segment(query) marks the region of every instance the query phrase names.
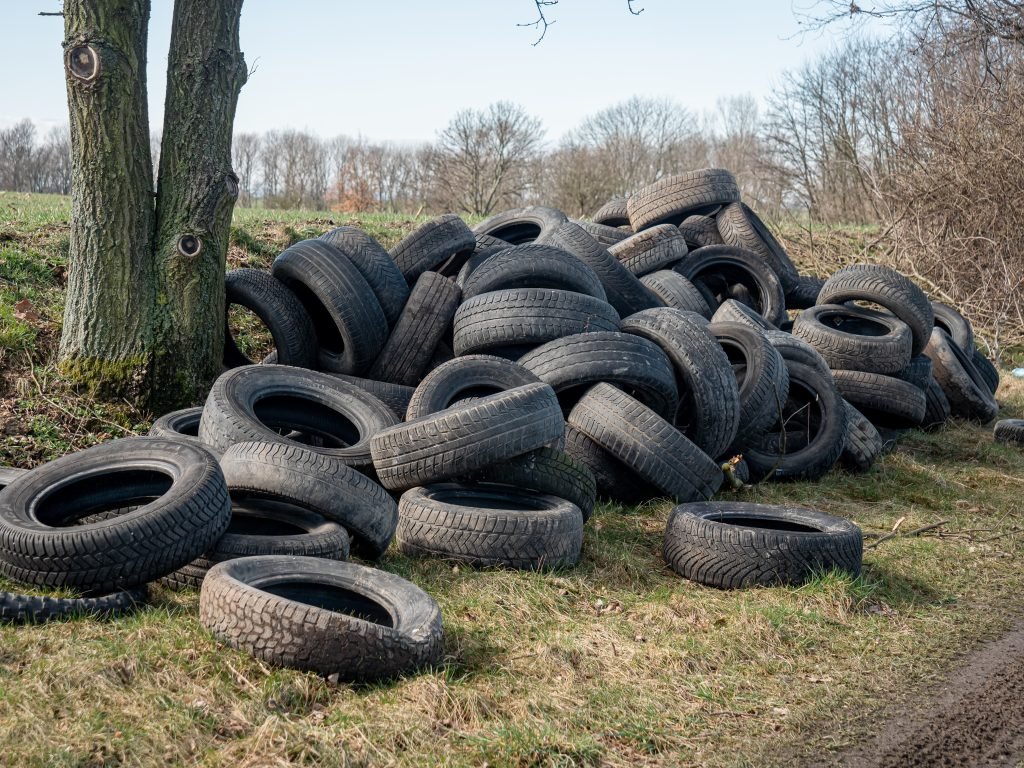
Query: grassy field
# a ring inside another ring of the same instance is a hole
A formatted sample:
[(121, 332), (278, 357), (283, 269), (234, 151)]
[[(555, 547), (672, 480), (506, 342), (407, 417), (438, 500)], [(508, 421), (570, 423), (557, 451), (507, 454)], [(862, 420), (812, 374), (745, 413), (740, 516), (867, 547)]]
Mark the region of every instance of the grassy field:
[[(634, 508), (602, 504), (588, 524), (580, 566), (565, 572), (538, 574), (470, 570), (440, 561), (414, 561), (391, 552), (378, 565), (410, 579), (437, 597), (445, 620), (446, 652), (443, 665), (411, 678), (373, 687), (335, 686), (314, 675), (273, 668), (218, 644), (197, 622), (197, 594), (152, 589), (153, 605), (133, 617), (109, 623), (80, 620), (45, 626), (0, 628), (0, 764), (24, 766), (161, 765), (248, 766), (307, 765), (674, 766), (748, 766), (822, 760), (874, 730), (878, 721), (973, 645), (1009, 627), (1024, 609), (1024, 570), (1020, 569), (1024, 524), (1024, 452), (993, 444), (989, 429), (957, 423), (935, 434), (912, 433), (867, 476), (835, 471), (819, 482), (746, 488), (735, 495), (745, 500), (802, 503), (855, 520), (869, 536), (863, 576), (856, 580), (826, 575), (803, 587), (721, 592), (683, 581), (666, 568), (659, 552), (670, 503), (655, 502)], [(102, 440), (145, 431), (152, 416), (122, 404), (97, 404), (63, 386), (53, 369), (68, 245), (67, 201), (0, 193), (0, 465), (30, 466)], [(284, 246), (337, 224), (356, 223), (390, 246), (416, 222), (400, 217), (238, 211), (232, 233), (231, 265), (265, 267)], [(1024, 417), (1024, 385), (1006, 377), (999, 395), (1006, 417)], [(851, 232), (846, 240), (866, 242), (869, 235)], [(904, 535), (937, 522), (942, 525), (918, 535)], [(882, 542), (877, 538), (898, 525), (897, 535)]]

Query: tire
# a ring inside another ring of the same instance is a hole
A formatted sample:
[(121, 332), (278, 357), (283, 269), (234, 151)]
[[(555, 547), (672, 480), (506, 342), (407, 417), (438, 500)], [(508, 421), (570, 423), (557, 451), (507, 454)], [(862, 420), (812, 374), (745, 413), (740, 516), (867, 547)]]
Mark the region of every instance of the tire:
[(614, 245), (630, 237), (631, 232), (621, 229), (601, 224), (577, 220), (569, 220), (586, 232), (600, 244), (606, 248)]
[[(14, 480), (0, 495), (0, 573), (17, 581), (49, 587), (70, 587), (90, 592), (107, 593), (139, 586), (174, 571), (210, 548), (227, 527), (230, 516), (230, 501), (221, 470), (212, 454), (191, 443), (164, 438), (139, 437), (110, 441), (52, 461)], [(102, 513), (129, 508), (124, 513), (111, 516)]]
[(325, 242), (316, 240), (306, 240), (295, 244), (280, 254), (273, 263), (272, 274), (294, 292), (311, 317), (319, 348), (319, 366), (338, 373), (357, 374), (368, 369), (383, 348), (387, 334), (387, 319), (372, 289), (355, 266), (341, 251)]
[(995, 442), (1020, 446), (1024, 446), (1024, 419), (1004, 419), (996, 422), (993, 431), (993, 437)]
[(385, 553), (393, 537), (398, 517), (396, 503), (379, 484), (338, 460), (302, 446), (253, 442), (234, 445), (224, 454), (221, 463), (227, 485), (233, 495), (240, 498), (281, 502), (306, 509), (341, 526), (349, 533), (353, 552), (365, 558), (376, 559)]
[(674, 268), (694, 284), (704, 283), (717, 299), (715, 309), (730, 296), (729, 287), (741, 284), (749, 293), (755, 309), (769, 322), (776, 326), (786, 319), (785, 304), (783, 289), (772, 269), (762, 262), (756, 254), (733, 246), (722, 245), (704, 247), (692, 252)]
[(726, 244), (742, 248), (755, 253), (774, 271), (784, 290), (788, 292), (797, 286), (799, 278), (798, 272), (782, 246), (754, 211), (741, 201), (724, 206), (717, 215), (715, 220), (722, 238)]
[(502, 566), (522, 570), (533, 570), (567, 568), (578, 562), (583, 540), (583, 518), (578, 507), (562, 498), (496, 486), (469, 486), (445, 483), (409, 489), (399, 501), (400, 521), (396, 537), (400, 551), (407, 555), (441, 557), (480, 567)]
[(863, 301), (875, 303), (884, 307), (909, 326), (912, 337), (912, 355), (921, 354), (928, 343), (934, 323), (934, 314), (931, 303), (923, 292), (910, 279), (893, 269), (880, 265), (854, 265), (842, 268), (830, 277), (820, 291), (818, 298), (818, 304), (840, 304), (851, 301)]
[(375, 397), (388, 406), (395, 416), (395, 423), (402, 421), (414, 392), (414, 387), (340, 374), (330, 374), (335, 378), (354, 386)]
[(795, 284), (785, 291), (786, 310), (802, 310), (815, 306), (818, 302), (818, 297), (825, 280), (818, 277), (799, 275)]
[(398, 266), (379, 242), (361, 230), (351, 226), (340, 226), (325, 233), (318, 238), (329, 243), (343, 252), (368, 283), (379, 303), (390, 328), (394, 327), (409, 296), (409, 286)]
[(523, 489), (539, 494), (554, 496), (569, 501), (579, 508), (585, 522), (590, 518), (596, 499), (597, 488), (595, 476), (587, 466), (561, 450), (545, 447), (501, 463), (482, 469), (458, 481)]
[(778, 350), (787, 364), (794, 362), (800, 363), (816, 369), (827, 379), (831, 378), (831, 369), (827, 362), (815, 348), (801, 338), (779, 330), (769, 330), (764, 332), (770, 344)]
[(897, 374), (909, 364), (912, 354), (913, 342), (909, 327), (899, 319), (887, 314), (850, 306), (821, 304), (801, 312), (794, 321), (793, 335), (804, 340), (818, 351), (832, 369), (855, 370), (884, 374)]
[(516, 245), (542, 240), (543, 236), (556, 229), (568, 220), (564, 213), (556, 209), (543, 206), (532, 206), (532, 207), (512, 209), (501, 212), (478, 224), (473, 230), (477, 235), (486, 234)]
[(942, 328), (961, 349), (968, 353), (972, 353), (975, 349), (973, 329), (969, 321), (952, 306), (939, 302), (931, 302), (934, 315), (934, 323), (936, 327)]
[(969, 354), (965, 352), (940, 328), (934, 328), (924, 354), (932, 359), (934, 377), (946, 396), (953, 416), (981, 423), (987, 423), (995, 419), (998, 413), (998, 406), (980, 373), (976, 369)]
[(594, 271), (567, 250), (537, 243), (511, 247), (494, 255), (482, 264), (467, 278), (463, 287), (463, 301), (485, 293), (500, 290), (522, 288), (545, 288), (571, 291), (584, 294), (605, 301), (606, 295), (603, 286)]
[[(847, 442), (848, 420), (844, 401), (831, 377), (827, 377), (815, 368), (794, 362), (788, 362), (790, 385), (788, 398), (780, 422), (758, 440), (746, 447), (743, 453), (753, 480), (771, 479), (780, 481), (815, 480), (826, 474), (839, 458)], [(797, 450), (786, 450), (787, 432), (799, 431), (807, 436)]]
[(971, 360), (984, 383), (990, 394), (994, 395), (998, 389), (1000, 381), (999, 371), (991, 361), (982, 353), (977, 348), (971, 351)]
[(293, 430), (320, 438), (325, 444), (321, 446), (308, 446), (311, 450), (331, 456), (353, 467), (368, 467), (370, 463), (369, 436), (396, 423), (395, 415), (384, 403), (361, 389), (324, 373), (271, 365), (238, 367), (222, 375), (215, 381), (204, 406), (199, 436), (202, 441), (223, 454), (233, 444), (253, 441), (298, 445), (295, 440), (280, 434), (277, 430)]
[(39, 624), (76, 618), (109, 619), (131, 614), (147, 602), (147, 589), (144, 587), (92, 597), (69, 598), (27, 595), (0, 591), (0, 624), (16, 625), (27, 624)]
[(927, 390), (929, 382), (933, 379), (933, 366), (930, 358), (925, 355), (918, 355), (911, 358), (909, 364), (895, 377), (913, 385), (923, 391)]
[(635, 399), (608, 384), (600, 383), (591, 388), (580, 400), (569, 415), (568, 423), (589, 437), (646, 481), (674, 499), (685, 501), (710, 498), (720, 487), (723, 479), (720, 467), (670, 423)]
[(939, 384), (933, 377), (929, 382), (925, 391), (926, 399), (926, 408), (925, 415), (920, 428), (926, 431), (934, 431), (942, 427), (951, 418), (951, 409), (948, 399)]
[(741, 196), (735, 179), (730, 172), (720, 169), (705, 169), (686, 173), (666, 176), (627, 198), (627, 209), (631, 225), (635, 233), (663, 222), (678, 225), (691, 215), (701, 213), (708, 209), (738, 201)]
[(366, 683), (407, 674), (423, 666), (440, 662), (443, 650), (441, 613), (435, 601), (415, 585), (390, 573), (346, 562), (287, 556), (263, 556), (233, 560), (213, 566), (203, 584), (199, 607), (200, 622), (225, 644), (250, 653), (271, 664), (307, 670), (348, 682)]
[(681, 233), (684, 237), (690, 250), (694, 250), (707, 246), (724, 244), (715, 218), (704, 215), (692, 215), (683, 220), (679, 227)]
[(728, 357), (737, 382), (740, 406), (740, 426), (733, 446), (737, 452), (751, 440), (778, 420), (788, 396), (789, 386), (789, 377), (786, 363), (779, 352), (769, 343), (760, 329), (738, 323), (725, 322), (710, 324), (710, 330)]
[[(460, 289), (464, 287), (466, 280), (479, 266), (491, 256), (514, 246), (506, 241), (486, 235), (475, 235), (476, 246), (472, 254), (459, 266), (455, 280)], [(440, 267), (437, 271), (451, 278), (450, 270)]]
[(635, 505), (659, 496), (661, 492), (638, 476), (628, 467), (609, 453), (589, 437), (572, 426), (566, 425), (565, 449), (568, 455), (589, 470), (595, 479), (598, 490), (606, 497), (628, 505)]
[(627, 209), (627, 200), (623, 197), (614, 198), (603, 205), (596, 211), (592, 217), (592, 221), (597, 224), (606, 226), (613, 228), (630, 225), (629, 217)]
[(752, 308), (733, 299), (728, 299), (719, 306), (711, 317), (712, 323), (727, 322), (736, 322), (759, 331), (779, 330)]
[(415, 230), (391, 249), (389, 253), (401, 272), (409, 286), (414, 286), (421, 274), (434, 269), (455, 256), (471, 254), (476, 247), (476, 239), (474, 233), (467, 226), (460, 217), (454, 214), (445, 214), (426, 223)]
[(521, 357), (517, 362), (555, 390), (564, 413), (568, 413), (590, 387), (600, 382), (606, 382), (631, 395), (663, 418), (672, 420), (680, 403), (673, 367), (667, 356), (657, 344), (639, 336), (618, 332), (589, 332), (561, 338), (543, 345)]
[(593, 270), (601, 282), (609, 302), (622, 317), (644, 309), (659, 306), (660, 302), (644, 285), (610, 254), (608, 250), (578, 226), (568, 221), (541, 236), (537, 242), (562, 248), (572, 253)]
[(488, 355), (467, 355), (446, 362), (427, 375), (415, 391), (408, 405), (405, 415), (406, 421), (412, 421), (446, 409), (466, 398), (476, 398), (497, 393), (532, 383), (537, 383), (541, 381), (537, 376), (516, 362)]
[(621, 324), (621, 330), (654, 341), (667, 354), (675, 370), (681, 402), (673, 423), (706, 454), (717, 457), (727, 450), (735, 438), (740, 424), (740, 401), (737, 381), (728, 358), (703, 318), (696, 314), (663, 308), (638, 313), (627, 318)]
[(198, 444), (202, 444), (198, 437), (198, 434), (203, 408), (200, 406), (173, 411), (166, 414), (154, 421), (148, 433), (150, 437), (166, 437), (193, 441)]
[(423, 377), (437, 344), (448, 332), (461, 299), (461, 291), (453, 281), (434, 272), (424, 272), (417, 279), (408, 300), (381, 353), (367, 374), (367, 378), (378, 381), (414, 387)]
[(375, 470), (382, 485), (390, 490), (406, 490), (413, 487), (456, 478), (537, 449), (564, 435), (564, 423), (554, 391), (547, 384), (533, 383), (479, 399), (467, 405), (458, 406), (380, 431), (370, 440)]
[(926, 407), (926, 393), (915, 384), (893, 377), (858, 371), (834, 370), (833, 375), (837, 387), (845, 400), (854, 406), (875, 425), (891, 429), (906, 429), (919, 426), (925, 417)]
[(0, 491), (12, 483), (15, 479), (28, 472), (28, 470), (15, 468), (0, 467)]
[(231, 305), (241, 306), (256, 314), (272, 335), (280, 364), (309, 368), (314, 366), (317, 356), (315, 331), (310, 316), (294, 293), (282, 282), (266, 272), (253, 269), (238, 269), (228, 272), (225, 278), (225, 334), (224, 363), (227, 368), (254, 364), (238, 347), (232, 335), (227, 318), (227, 311)]
[(686, 241), (677, 227), (670, 224), (665, 224), (649, 228), (609, 247), (607, 251), (634, 275), (640, 277), (659, 270), (669, 269), (684, 258), (688, 252)]
[(720, 589), (736, 589), (754, 586), (801, 585), (817, 572), (837, 570), (853, 577), (860, 575), (863, 550), (863, 539), (860, 529), (849, 521), (806, 508), (738, 502), (682, 504), (670, 513), (665, 535), (664, 558), (673, 569), (685, 578)]
[(846, 400), (848, 427), (847, 440), (840, 458), (840, 462), (848, 471), (861, 473), (868, 472), (882, 453), (883, 445), (883, 440), (878, 431), (869, 419), (854, 406)]
[(534, 347), (564, 336), (591, 331), (613, 331), (618, 329), (619, 317), (611, 304), (583, 294), (551, 289), (509, 289), (480, 295), (463, 303), (456, 312), (454, 320), (454, 350), (457, 356), (476, 353), (487, 353), (517, 357)]
[(665, 306), (681, 310), (694, 312), (706, 318), (711, 317), (711, 309), (703, 294), (687, 279), (673, 270), (658, 270), (650, 273), (641, 278), (641, 283), (653, 293)]

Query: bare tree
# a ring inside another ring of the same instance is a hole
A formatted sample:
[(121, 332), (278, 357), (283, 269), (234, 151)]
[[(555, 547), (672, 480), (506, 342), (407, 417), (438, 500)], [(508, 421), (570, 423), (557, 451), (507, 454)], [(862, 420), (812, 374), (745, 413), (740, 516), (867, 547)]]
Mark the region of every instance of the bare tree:
[(232, 147), (232, 158), (233, 168), (239, 180), (239, 192), (238, 205), (247, 207), (252, 205), (256, 186), (256, 175), (261, 145), (261, 139), (259, 135), (254, 133), (241, 133), (234, 136)]
[(33, 191), (33, 166), (35, 153), (36, 131), (34, 124), (30, 120), (26, 119), (6, 129), (0, 131), (0, 188), (13, 191), (26, 192)]

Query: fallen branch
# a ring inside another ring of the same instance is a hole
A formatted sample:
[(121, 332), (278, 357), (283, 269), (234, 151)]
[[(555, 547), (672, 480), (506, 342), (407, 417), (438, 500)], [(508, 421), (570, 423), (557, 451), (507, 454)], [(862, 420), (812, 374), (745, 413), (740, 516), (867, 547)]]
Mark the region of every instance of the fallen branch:
[(881, 543), (897, 536), (908, 537), (917, 536), (928, 531), (933, 530), (949, 523), (949, 520), (944, 520), (939, 522), (923, 526), (903, 534), (899, 534), (895, 529), (888, 534), (880, 538), (875, 542), (867, 546), (868, 549), (878, 547)]

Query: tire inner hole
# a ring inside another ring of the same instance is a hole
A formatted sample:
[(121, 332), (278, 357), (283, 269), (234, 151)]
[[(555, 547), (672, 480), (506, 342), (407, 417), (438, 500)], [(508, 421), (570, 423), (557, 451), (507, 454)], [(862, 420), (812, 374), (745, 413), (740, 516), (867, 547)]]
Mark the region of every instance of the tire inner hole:
[(33, 514), (41, 524), (53, 527), (63, 527), (97, 522), (128, 513), (159, 498), (169, 491), (173, 483), (172, 476), (159, 471), (147, 469), (116, 469), (97, 472), (59, 487), (43, 496), (34, 506)]
[(390, 628), (394, 626), (391, 614), (380, 604), (366, 596), (344, 588), (319, 583), (288, 582), (290, 583), (263, 585), (262, 590), (282, 598), (309, 605), (333, 612), (350, 616)]
[[(321, 403), (297, 394), (275, 394), (261, 398), (254, 403), (253, 410), (256, 417), (263, 425), (278, 432), (294, 442), (331, 448), (345, 448), (359, 442), (361, 437), (359, 428), (344, 415)], [(293, 430), (301, 434), (296, 435), (290, 434)]]
[(725, 524), (743, 526), (762, 529), (796, 532), (821, 533), (819, 529), (794, 522), (769, 518), (751, 517), (746, 517), (739, 515), (730, 515), (710, 518)]

